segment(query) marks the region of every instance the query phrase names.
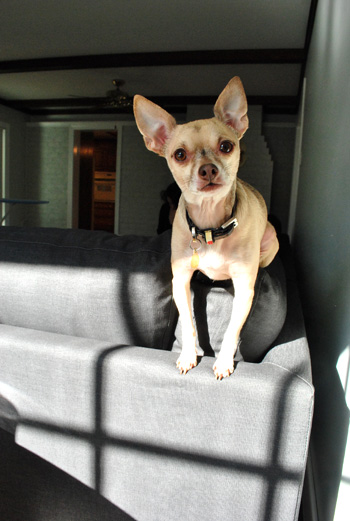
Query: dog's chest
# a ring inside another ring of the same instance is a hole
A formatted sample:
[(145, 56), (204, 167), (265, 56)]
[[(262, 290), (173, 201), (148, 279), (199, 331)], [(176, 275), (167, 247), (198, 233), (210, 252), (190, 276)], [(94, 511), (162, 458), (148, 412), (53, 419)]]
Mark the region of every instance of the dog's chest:
[(233, 252), (225, 248), (215, 248), (215, 246), (205, 246), (202, 251), (199, 252), (199, 262), (198, 269), (208, 277), (213, 280), (223, 280), (231, 278), (232, 268), (237, 260)]

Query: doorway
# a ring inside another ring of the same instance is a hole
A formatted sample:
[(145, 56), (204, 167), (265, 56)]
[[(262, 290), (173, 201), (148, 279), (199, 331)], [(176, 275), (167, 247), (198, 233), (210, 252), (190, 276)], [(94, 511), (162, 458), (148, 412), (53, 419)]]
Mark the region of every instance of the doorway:
[(91, 230), (101, 230), (114, 232), (115, 222), (116, 196), (117, 130), (75, 130), (74, 135), (74, 176), (75, 182), (74, 191), (77, 202), (74, 220), (75, 227)]

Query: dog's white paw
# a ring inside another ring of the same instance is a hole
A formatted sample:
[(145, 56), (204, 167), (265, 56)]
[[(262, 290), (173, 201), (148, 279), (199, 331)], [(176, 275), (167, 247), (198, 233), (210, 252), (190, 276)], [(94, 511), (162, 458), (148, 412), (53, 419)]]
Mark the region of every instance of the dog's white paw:
[(226, 357), (219, 357), (216, 361), (213, 367), (214, 373), (217, 380), (221, 380), (226, 377), (230, 376), (234, 371), (234, 364), (233, 357), (228, 358)]
[(191, 369), (197, 365), (197, 353), (195, 352), (182, 352), (179, 357), (177, 361), (176, 367), (180, 370), (180, 374), (185, 374)]

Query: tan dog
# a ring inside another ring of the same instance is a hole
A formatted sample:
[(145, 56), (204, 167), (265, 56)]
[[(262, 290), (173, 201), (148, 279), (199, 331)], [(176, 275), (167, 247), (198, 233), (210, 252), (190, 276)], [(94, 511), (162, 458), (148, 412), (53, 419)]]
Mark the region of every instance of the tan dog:
[(217, 359), (213, 367), (217, 380), (230, 375), (234, 369), (234, 357), (238, 344), (240, 332), (251, 308), (258, 268), (266, 266), (274, 259), (279, 247), (274, 227), (267, 221), (267, 209), (262, 196), (251, 186), (236, 177), (240, 158), (239, 141), (248, 128), (247, 103), (242, 83), (238, 77), (233, 77), (219, 97), (214, 108), (214, 118), (177, 125), (175, 119), (163, 109), (138, 94), (134, 99), (134, 110), (136, 122), (148, 149), (166, 158), (169, 167), (182, 192), (172, 231), (172, 250), (173, 294), (182, 323), (182, 350), (177, 362), (180, 373), (185, 373), (197, 364), (196, 336), (191, 309), (190, 282), (194, 271), (198, 269), (213, 280), (232, 279), (235, 292), (231, 318)]

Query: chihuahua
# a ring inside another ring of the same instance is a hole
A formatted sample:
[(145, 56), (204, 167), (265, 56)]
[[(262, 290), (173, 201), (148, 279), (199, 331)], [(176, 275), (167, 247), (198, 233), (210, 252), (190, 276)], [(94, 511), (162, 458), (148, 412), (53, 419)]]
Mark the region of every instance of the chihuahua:
[(230, 321), (224, 336), (220, 351), (213, 367), (216, 378), (220, 380), (234, 372), (234, 358), (239, 340), (240, 332), (250, 312), (258, 269), (269, 265), (277, 253), (279, 246), (275, 230), (267, 220), (267, 211), (265, 203), (258, 191), (237, 177), (240, 158), (240, 140), (248, 128), (247, 102), (243, 86), (239, 78), (234, 76), (220, 95), (214, 107), (215, 117), (178, 125), (173, 117), (159, 106), (139, 95), (134, 96), (134, 112), (137, 125), (148, 149), (166, 158), (169, 167), (182, 193), (172, 227), (171, 260), (173, 279), (173, 295), (182, 325), (182, 349), (176, 364), (181, 373), (186, 373), (197, 364), (196, 334), (191, 308), (190, 282), (194, 271), (199, 270), (212, 280), (232, 279), (234, 287), (234, 296)]

